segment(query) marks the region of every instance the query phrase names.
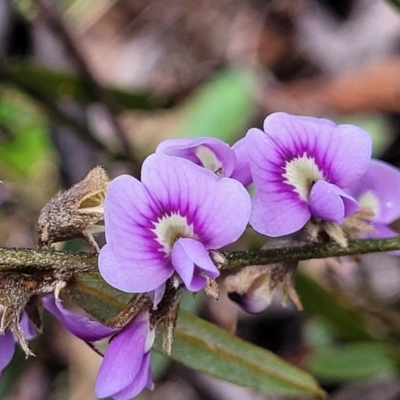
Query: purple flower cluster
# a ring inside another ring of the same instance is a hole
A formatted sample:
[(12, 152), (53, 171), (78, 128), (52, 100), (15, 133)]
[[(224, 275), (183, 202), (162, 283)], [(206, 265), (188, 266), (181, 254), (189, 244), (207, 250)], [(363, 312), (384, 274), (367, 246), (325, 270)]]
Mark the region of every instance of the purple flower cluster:
[[(171, 278), (193, 293), (204, 288), (208, 281), (218, 277), (219, 271), (210, 256), (209, 250), (215, 250), (235, 242), (243, 233), (248, 225), (261, 234), (272, 237), (279, 237), (297, 232), (310, 223), (328, 222), (340, 226), (364, 207), (373, 212), (369, 222), (375, 232), (367, 234), (377, 237), (386, 237), (396, 235), (387, 225), (400, 217), (400, 174), (398, 170), (380, 161), (371, 160), (371, 141), (369, 135), (359, 127), (348, 125), (336, 125), (329, 120), (275, 113), (267, 117), (264, 123), (264, 130), (250, 129), (245, 137), (232, 146), (214, 138), (181, 139), (165, 140), (143, 164), (141, 181), (125, 174), (113, 180), (108, 187), (104, 207), (106, 242), (99, 255), (99, 269), (104, 279), (115, 288), (131, 293), (148, 293), (154, 311), (163, 298), (168, 283)], [(101, 366), (96, 385), (96, 395), (100, 397), (112, 396), (117, 400), (131, 399), (146, 387), (151, 389), (153, 385), (150, 368), (150, 352), (154, 339), (154, 328), (150, 323), (151, 310), (145, 309), (124, 328), (117, 330), (105, 327), (85, 317), (72, 314), (63, 308), (60, 302), (50, 298), (45, 299), (45, 306), (76, 335), (89, 342), (113, 335)], [(254, 183), (255, 193), (252, 199), (245, 187)], [(5, 344), (14, 340), (8, 332), (3, 338)], [(9, 353), (0, 362), (0, 367), (8, 363)]]

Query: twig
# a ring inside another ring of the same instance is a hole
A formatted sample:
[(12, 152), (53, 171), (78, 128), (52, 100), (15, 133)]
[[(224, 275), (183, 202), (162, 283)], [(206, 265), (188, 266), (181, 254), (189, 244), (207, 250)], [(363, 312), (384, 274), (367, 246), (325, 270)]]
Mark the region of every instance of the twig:
[[(350, 255), (400, 250), (400, 237), (385, 239), (361, 239), (350, 241), (347, 248), (341, 247), (335, 243), (317, 244), (263, 250), (226, 252), (221, 253), (226, 259), (226, 263), (220, 267), (224, 270), (231, 270), (252, 265), (264, 265), (282, 262), (320, 258), (336, 257)], [(42, 251), (31, 249), (0, 248), (0, 272), (15, 272), (28, 273), (38, 270), (75, 270), (76, 272), (97, 271), (97, 254), (91, 253), (74, 252)]]
[(134, 153), (131, 145), (117, 116), (118, 112), (114, 103), (95, 76), (85, 58), (82, 52), (57, 11), (53, 5), (49, 0), (35, 0), (36, 5), (40, 8), (43, 17), (49, 25), (62, 40), (71, 58), (88, 89), (97, 100), (105, 106), (116, 134), (117, 134), (128, 157), (134, 165), (138, 173), (140, 164)]
[(226, 262), (220, 269), (228, 270), (253, 265), (264, 265), (282, 262), (295, 261), (351, 255), (391, 251), (400, 249), (400, 237), (386, 239), (360, 239), (349, 241), (348, 247), (344, 248), (333, 242), (322, 244), (313, 244), (298, 246), (251, 251), (222, 252), (222, 255), (226, 257)]

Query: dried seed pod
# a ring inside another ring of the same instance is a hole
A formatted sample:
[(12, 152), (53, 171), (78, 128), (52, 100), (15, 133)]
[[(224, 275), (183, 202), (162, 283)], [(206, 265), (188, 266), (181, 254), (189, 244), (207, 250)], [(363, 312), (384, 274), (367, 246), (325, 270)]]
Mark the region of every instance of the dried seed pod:
[(58, 242), (80, 237), (88, 241), (98, 253), (99, 248), (93, 237), (93, 233), (103, 232), (104, 228), (95, 224), (104, 218), (103, 204), (109, 180), (107, 173), (102, 167), (98, 166), (89, 172), (83, 181), (76, 184), (66, 191), (58, 194), (43, 207), (39, 216), (37, 228), (39, 248), (49, 248), (52, 243)]

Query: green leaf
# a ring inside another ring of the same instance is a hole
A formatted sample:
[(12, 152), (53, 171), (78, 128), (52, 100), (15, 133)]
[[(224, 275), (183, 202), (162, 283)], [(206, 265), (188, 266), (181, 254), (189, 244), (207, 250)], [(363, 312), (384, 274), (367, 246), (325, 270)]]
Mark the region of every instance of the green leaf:
[(123, 310), (124, 307), (134, 295), (122, 292), (112, 287), (105, 282), (99, 273), (86, 273), (82, 274), (78, 274), (72, 282), (68, 283), (65, 293), (78, 305), (95, 318), (104, 323), (110, 318), (117, 316), (119, 312)]
[[(176, 327), (172, 354), (172, 358), (191, 368), (208, 373), (218, 378), (243, 386), (247, 386), (266, 393), (296, 394), (310, 394), (323, 396), (324, 392), (320, 388), (312, 376), (284, 361), (272, 353), (248, 343), (225, 331), (181, 309)], [(80, 306), (97, 319), (104, 322), (109, 318), (117, 315), (132, 296), (114, 289), (105, 282), (98, 273), (84, 273), (76, 276), (66, 289), (66, 294)], [(159, 335), (155, 345), (156, 350), (160, 351), (162, 347), (161, 340), (162, 335)]]
[(319, 285), (316, 281), (302, 273), (298, 272), (296, 276), (296, 289), (301, 299), (305, 312), (319, 315), (325, 320), (329, 322), (334, 328), (336, 333), (342, 338), (353, 341), (373, 341), (378, 340), (368, 330), (361, 314), (356, 310), (344, 299), (327, 291), (323, 286)]
[(311, 372), (326, 381), (349, 381), (369, 378), (376, 375), (392, 372), (396, 370), (395, 362), (390, 358), (391, 348), (383, 343), (374, 343), (368, 342), (366, 343), (353, 343), (345, 345), (341, 347), (322, 347), (317, 349), (309, 361), (309, 368)]
[[(249, 343), (185, 311), (180, 311), (174, 338), (172, 358), (193, 369), (207, 373), (215, 377), (243, 386), (250, 387), (264, 393), (295, 394), (306, 394), (323, 396), (324, 393), (312, 376), (288, 363), (272, 353)], [(161, 351), (160, 334), (155, 345), (156, 350)]]
[(254, 78), (249, 71), (243, 70), (225, 70), (216, 75), (210, 82), (202, 86), (198, 93), (191, 99), (188, 105), (186, 119), (183, 123), (183, 127), (178, 136), (192, 137), (207, 136), (212, 136), (231, 143), (241, 134), (244, 135), (246, 125), (253, 113), (255, 108), (255, 93), (256, 87)]

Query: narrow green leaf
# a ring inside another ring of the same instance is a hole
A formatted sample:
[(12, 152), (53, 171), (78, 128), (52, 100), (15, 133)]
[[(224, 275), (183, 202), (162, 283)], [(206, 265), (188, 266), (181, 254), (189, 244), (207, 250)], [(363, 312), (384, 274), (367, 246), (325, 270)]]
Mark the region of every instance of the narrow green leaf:
[[(291, 365), (272, 353), (248, 343), (225, 331), (181, 309), (179, 316), (174, 339), (172, 358), (191, 368), (208, 373), (218, 378), (243, 386), (247, 386), (266, 393), (296, 394), (309, 394), (323, 396), (324, 392), (319, 387), (316, 381), (307, 373)], [(121, 292), (111, 287), (102, 279), (98, 273), (85, 273), (77, 275), (74, 281), (68, 284), (66, 294), (80, 306), (96, 318), (103, 322), (119, 313), (132, 296)], [(155, 349), (160, 351), (162, 347), (161, 342), (162, 335), (158, 335), (158, 339), (155, 345)]]
[(311, 278), (300, 272), (296, 274), (296, 289), (300, 297), (306, 312), (319, 315), (327, 321), (334, 327), (336, 333), (344, 339), (355, 341), (371, 341), (378, 340), (368, 330), (362, 316), (344, 299), (334, 295), (328, 291)]
[[(250, 387), (264, 393), (295, 394), (306, 394), (324, 396), (324, 393), (312, 376), (288, 363), (272, 353), (251, 344), (193, 315), (181, 310), (176, 328), (172, 354), (172, 358), (193, 369), (204, 372), (221, 379), (242, 386)], [(160, 334), (154, 348), (161, 351)]]
[(78, 305), (95, 318), (103, 323), (109, 319), (118, 315), (118, 314), (134, 295), (122, 292), (112, 287), (105, 282), (99, 273), (84, 273), (76, 276), (73, 281), (69, 283), (65, 291), (68, 296)]
[(310, 359), (308, 365), (311, 372), (326, 381), (347, 381), (371, 378), (370, 377), (391, 372), (395, 372), (396, 368), (395, 363), (390, 357), (391, 351), (390, 347), (382, 343), (364, 342), (366, 343), (353, 343), (342, 346), (328, 347), (324, 347), (318, 348)]

